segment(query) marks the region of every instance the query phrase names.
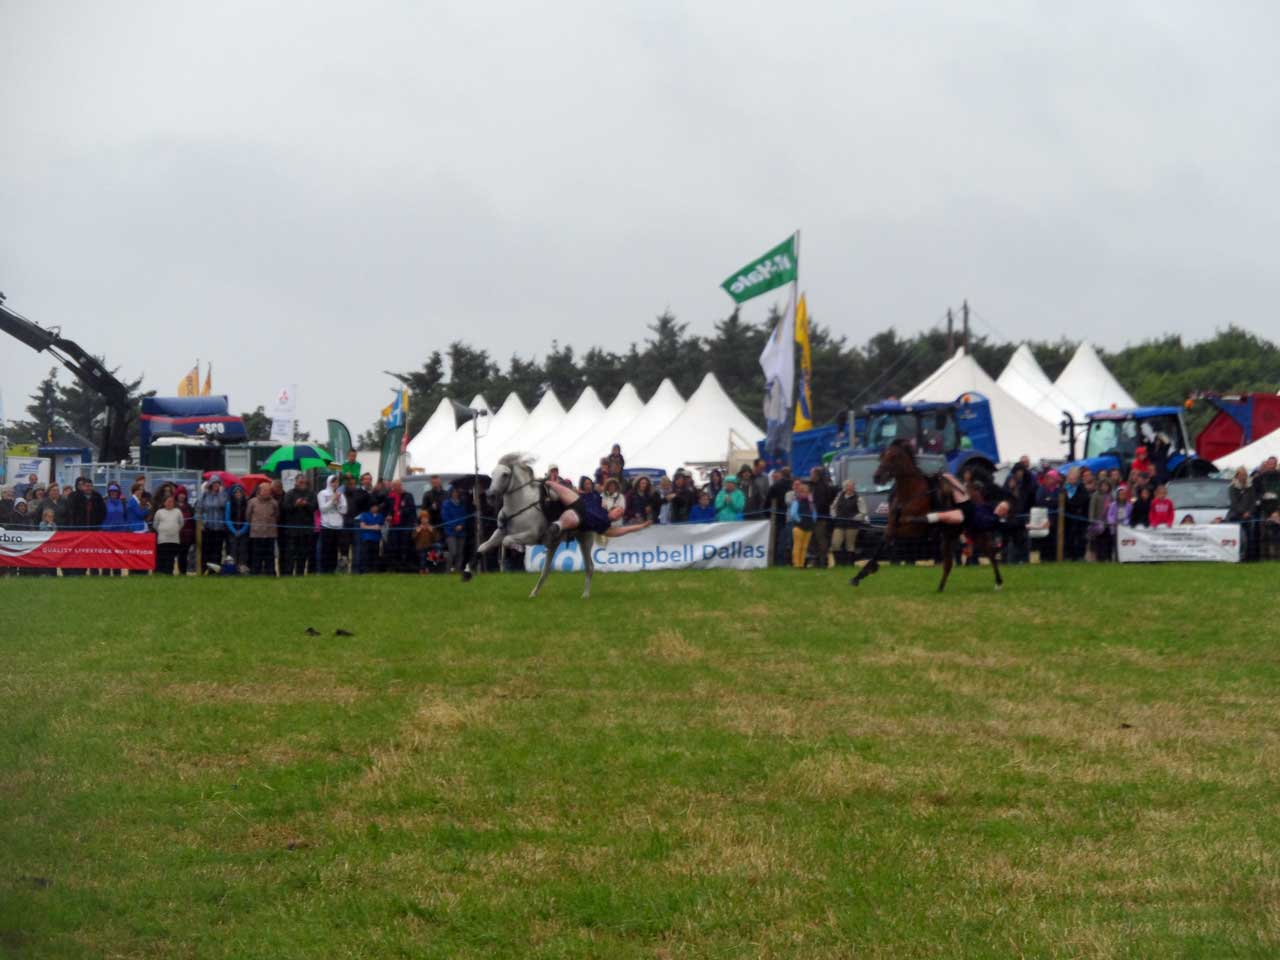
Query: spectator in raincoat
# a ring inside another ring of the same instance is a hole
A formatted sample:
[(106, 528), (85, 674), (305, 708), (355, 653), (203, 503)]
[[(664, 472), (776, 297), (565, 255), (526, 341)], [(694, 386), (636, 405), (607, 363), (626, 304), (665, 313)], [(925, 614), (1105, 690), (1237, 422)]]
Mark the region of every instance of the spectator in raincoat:
[(723, 479), (723, 488), (716, 495), (714, 501), (717, 520), (722, 522), (742, 520), (745, 507), (745, 496), (738, 488), (736, 477), (731, 475)]

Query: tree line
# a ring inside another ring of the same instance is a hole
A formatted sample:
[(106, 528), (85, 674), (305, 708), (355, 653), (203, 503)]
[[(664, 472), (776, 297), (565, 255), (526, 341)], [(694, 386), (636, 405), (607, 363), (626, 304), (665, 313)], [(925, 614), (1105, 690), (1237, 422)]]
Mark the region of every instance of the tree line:
[[(553, 342), (542, 360), (514, 355), (503, 364), (488, 351), (458, 340), (430, 353), (418, 369), (394, 374), (411, 394), (409, 432), (417, 432), (444, 396), (466, 402), (480, 393), (496, 405), (513, 391), (532, 408), (547, 389), (552, 391), (568, 407), (586, 386), (593, 387), (607, 406), (629, 381), (646, 400), (667, 376), (687, 398), (710, 370), (733, 400), (752, 420), (761, 421), (762, 383), (758, 357), (780, 314), (776, 306), (767, 318), (753, 323), (736, 312), (716, 322), (710, 335), (696, 335), (668, 310), (646, 326), (644, 339), (619, 352), (593, 347), (580, 354), (571, 346)], [(1170, 334), (1099, 355), (1140, 404), (1178, 404), (1197, 392), (1276, 391), (1280, 383), (1280, 346), (1232, 324), (1210, 338), (1193, 343)], [(947, 333), (939, 327), (904, 337), (891, 327), (858, 344), (836, 334), (811, 315), (810, 336), (813, 361), (812, 396), (815, 423), (831, 422), (844, 411), (906, 392), (935, 370), (947, 358)], [(8, 422), (12, 442), (36, 442), (69, 431), (94, 441), (106, 415), (100, 397), (75, 382), (62, 384), (56, 367), (30, 397), (25, 418)], [(996, 378), (1018, 345), (971, 332), (968, 347), (980, 366)], [(1069, 361), (1079, 341), (1066, 338), (1028, 343), (1046, 374), (1054, 380)], [(242, 413), (251, 439), (267, 439), (270, 417), (260, 408)], [(385, 432), (379, 420), (360, 436), (360, 447), (378, 446)], [(1191, 418), (1193, 431), (1210, 413), (1199, 408)], [(141, 378), (128, 383), (132, 395), (140, 398)], [(137, 443), (137, 416), (131, 425), (130, 442)]]

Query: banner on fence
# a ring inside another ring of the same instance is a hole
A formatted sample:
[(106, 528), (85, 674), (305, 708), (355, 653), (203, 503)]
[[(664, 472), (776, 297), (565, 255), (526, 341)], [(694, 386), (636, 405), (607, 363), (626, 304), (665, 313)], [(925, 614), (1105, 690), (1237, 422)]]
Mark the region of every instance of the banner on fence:
[(155, 569), (155, 539), (151, 534), (64, 530), (52, 531), (18, 530), (0, 528), (0, 567), (94, 569), (122, 569), (144, 571)]
[[(767, 567), (770, 524), (767, 520), (697, 524), (659, 525), (619, 538), (596, 538), (592, 548), (592, 557), (596, 570), (604, 572), (635, 572), (670, 569), (702, 569), (709, 568), (754, 569)], [(577, 542), (558, 547), (552, 559), (553, 571), (580, 571), (585, 570)], [(526, 571), (541, 572), (547, 551), (540, 544), (526, 550), (525, 559)]]
[(1117, 531), (1117, 549), (1119, 562), (1211, 561), (1218, 562), (1239, 562), (1241, 558), (1241, 537), (1239, 524), (1224, 524), (1187, 525), (1163, 528), (1123, 527)]

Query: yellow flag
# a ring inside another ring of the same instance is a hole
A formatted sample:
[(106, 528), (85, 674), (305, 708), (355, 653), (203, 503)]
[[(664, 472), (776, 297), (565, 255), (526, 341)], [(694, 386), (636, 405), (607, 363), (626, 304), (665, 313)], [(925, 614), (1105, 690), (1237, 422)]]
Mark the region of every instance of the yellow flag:
[(209, 364), (203, 387), (201, 391), (201, 396), (210, 396), (212, 387), (211, 378), (211, 364)]
[(177, 396), (182, 397), (193, 397), (199, 395), (199, 385), (198, 364), (182, 378), (177, 391)]
[(796, 308), (795, 339), (801, 348), (801, 386), (795, 410), (794, 431), (805, 431), (813, 428), (811, 392), (812, 360), (808, 318), (805, 297), (801, 295)]

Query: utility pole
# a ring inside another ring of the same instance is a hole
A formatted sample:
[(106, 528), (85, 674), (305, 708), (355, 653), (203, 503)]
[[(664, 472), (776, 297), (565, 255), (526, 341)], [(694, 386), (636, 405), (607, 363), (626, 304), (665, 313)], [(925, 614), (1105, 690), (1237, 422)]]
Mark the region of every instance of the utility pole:
[(946, 356), (948, 359), (954, 354), (954, 321), (952, 308), (948, 307), (946, 316), (947, 320)]
[(963, 330), (963, 346), (966, 354), (969, 354), (969, 331), (970, 327), (969, 316), (969, 308), (967, 299), (963, 301), (962, 308)]

